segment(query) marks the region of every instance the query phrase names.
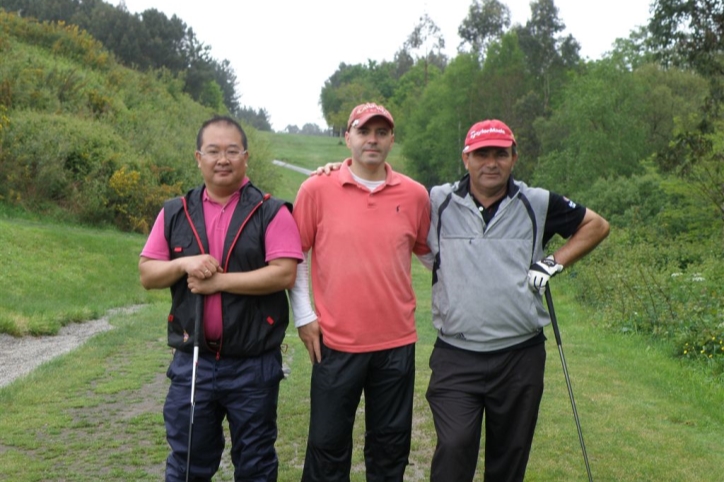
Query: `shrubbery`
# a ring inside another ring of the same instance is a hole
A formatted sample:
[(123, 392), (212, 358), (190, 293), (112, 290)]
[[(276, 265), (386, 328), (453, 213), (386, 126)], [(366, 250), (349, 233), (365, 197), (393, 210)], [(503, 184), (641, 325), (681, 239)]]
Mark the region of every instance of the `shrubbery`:
[(688, 358), (704, 358), (711, 364), (715, 375), (721, 376), (724, 372), (724, 284), (724, 266), (721, 261), (721, 234), (715, 233), (708, 238), (693, 242), (675, 238), (663, 239), (653, 242), (640, 233), (634, 234), (632, 229), (613, 229), (611, 236), (584, 261), (572, 268), (570, 274), (582, 301), (591, 307), (600, 323), (622, 333), (637, 333), (668, 341), (674, 346), (675, 355)]
[[(196, 133), (202, 122), (214, 114), (212, 110), (195, 102), (182, 91), (183, 83), (167, 71), (141, 73), (119, 66), (99, 43), (77, 27), (23, 20), (0, 10), (0, 164), (0, 201), (94, 225), (113, 225), (124, 230), (147, 232), (165, 199), (177, 195), (201, 182), (194, 158)], [(250, 159), (249, 176), (258, 187), (272, 192), (276, 181), (268, 144), (251, 127), (245, 126), (249, 140)]]

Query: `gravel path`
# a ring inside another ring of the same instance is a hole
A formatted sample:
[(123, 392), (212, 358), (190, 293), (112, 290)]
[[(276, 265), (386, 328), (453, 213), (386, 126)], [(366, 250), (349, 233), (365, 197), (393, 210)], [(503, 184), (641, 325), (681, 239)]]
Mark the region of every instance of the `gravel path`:
[(140, 309), (141, 304), (129, 307), (109, 310), (105, 316), (99, 319), (81, 323), (72, 323), (61, 328), (58, 335), (52, 336), (30, 337), (32, 336), (17, 338), (4, 334), (0, 334), (0, 387), (6, 386), (17, 378), (28, 374), (43, 363), (63, 354), (68, 353), (79, 346), (94, 335), (114, 328), (107, 320), (111, 316), (120, 313), (132, 313)]

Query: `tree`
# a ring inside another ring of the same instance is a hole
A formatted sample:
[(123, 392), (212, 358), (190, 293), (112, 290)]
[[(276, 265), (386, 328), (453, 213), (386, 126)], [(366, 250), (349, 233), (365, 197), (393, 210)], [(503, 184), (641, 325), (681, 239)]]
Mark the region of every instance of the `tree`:
[[(652, 151), (660, 153), (667, 149), (674, 135), (678, 132), (695, 130), (702, 121), (708, 92), (708, 84), (704, 78), (692, 71), (675, 68), (663, 69), (657, 64), (646, 64), (633, 71), (633, 75), (637, 83), (641, 84), (645, 95), (639, 99), (639, 115), (642, 121), (648, 128), (647, 144), (651, 146)], [(659, 169), (665, 172), (672, 172), (671, 165), (658, 164)]]
[(724, 125), (722, 118), (722, 106), (724, 102), (724, 27), (724, 11), (721, 0), (656, 0), (652, 6), (653, 15), (649, 24), (652, 45), (657, 48), (656, 55), (665, 65), (676, 65), (695, 70), (709, 81), (709, 92), (706, 100), (703, 117), (695, 128), (683, 128), (677, 131), (668, 148), (657, 156), (658, 163), (675, 168), (680, 176), (695, 183), (704, 198), (714, 203), (718, 209), (724, 211), (724, 175), (721, 168), (723, 156), (721, 129)]
[(687, 171), (687, 177), (697, 188), (698, 192), (703, 199), (713, 204), (719, 211), (721, 215), (720, 219), (724, 220), (724, 133), (724, 122), (718, 121), (714, 132), (705, 134), (698, 138), (699, 142), (694, 146), (700, 149), (694, 151), (697, 156), (688, 156), (692, 166), (684, 166)]
[(469, 8), (468, 15), (463, 21), (458, 30), (458, 34), (462, 40), (459, 49), (465, 45), (469, 46), (471, 51), (480, 55), (486, 50), (488, 45), (493, 41), (500, 38), (503, 34), (510, 26), (510, 11), (508, 7), (497, 0), (474, 0)]
[(339, 120), (344, 99), (338, 90), (344, 85), (352, 82), (365, 83), (367, 73), (365, 68), (362, 64), (350, 65), (341, 62), (339, 67), (325, 82), (320, 93), (320, 103), (323, 115), (328, 125), (340, 136), (346, 126), (346, 119), (340, 123)]
[(635, 114), (635, 104), (643, 93), (635, 84), (631, 73), (618, 71), (609, 63), (601, 63), (598, 67), (575, 79), (566, 90), (565, 101), (549, 120), (538, 122), (545, 154), (540, 158), (540, 165), (534, 176), (535, 183), (572, 197), (581, 198), (581, 192), (591, 187), (592, 183), (600, 177), (625, 176), (640, 173), (640, 162), (649, 152), (645, 151), (646, 128)]
[(652, 6), (653, 15), (649, 24), (649, 29), (652, 35), (652, 42), (658, 49), (658, 55), (664, 64), (671, 64), (689, 66), (708, 78), (724, 75), (724, 60), (721, 54), (724, 49), (724, 7), (721, 0), (656, 0)]
[(608, 57), (613, 58), (619, 63), (629, 70), (633, 70), (643, 65), (655, 62), (654, 53), (650, 47), (650, 36), (649, 31), (645, 26), (641, 26), (631, 31), (628, 38), (619, 38), (614, 41), (614, 47), (612, 51), (607, 53)]
[(398, 80), (393, 96), (385, 102), (387, 106), (393, 114), (396, 122), (395, 131), (396, 140), (404, 142), (408, 128), (408, 120), (414, 111), (418, 109), (420, 100), (426, 88), (426, 78), (428, 83), (434, 82), (438, 77), (442, 75), (442, 71), (435, 66), (427, 65), (423, 59), (420, 59)]
[(269, 115), (265, 109), (261, 108), (257, 111), (250, 107), (246, 107), (242, 106), (237, 109), (235, 116), (242, 121), (261, 131), (271, 131), (271, 124)]
[[(329, 125), (334, 126), (339, 129), (340, 137), (346, 129), (350, 113), (354, 107), (360, 104), (368, 102), (384, 103), (383, 96), (371, 84), (356, 81), (342, 85), (336, 92), (340, 99), (339, 110), (331, 116), (328, 120)], [(329, 120), (333, 121), (330, 124)]]
[(305, 123), (301, 129), (301, 133), (304, 135), (320, 135), (322, 134), (322, 130), (320, 128), (317, 124), (309, 123)]
[(578, 52), (581, 48), (572, 36), (560, 37), (559, 35), (565, 28), (565, 24), (558, 18), (558, 9), (555, 5), (553, 0), (538, 0), (531, 3), (531, 17), (525, 25), (516, 29), (520, 46), (526, 56), (530, 74), (539, 82), (536, 90), (542, 98), (544, 110), (548, 111), (551, 107), (551, 100), (561, 89), (565, 82), (567, 71), (576, 67), (580, 59)]
[(156, 69), (164, 67), (176, 73), (183, 71), (186, 66), (184, 61), (183, 52), (184, 43), (188, 28), (186, 24), (178, 17), (174, 15), (171, 19), (161, 12), (155, 9), (148, 9), (141, 13), (142, 24), (149, 37), (144, 46), (144, 55), (148, 58), (150, 67)]
[(211, 108), (217, 112), (222, 112), (224, 108), (223, 98), (223, 94), (220, 87), (215, 81), (211, 80), (206, 83), (199, 94), (198, 100), (201, 104)]
[(233, 112), (237, 110), (239, 106), (239, 96), (236, 90), (237, 77), (234, 70), (229, 61), (225, 59), (220, 63), (215, 61), (212, 63), (213, 69), (213, 76), (215, 81), (222, 91), (223, 99), (223, 103), (230, 112)]
[(415, 61), (408, 51), (403, 47), (398, 50), (395, 54), (393, 62), (394, 66), (394, 78), (399, 79), (403, 76), (415, 65)]
[(515, 33), (511, 32), (503, 36), (501, 40), (494, 42), (489, 46), (485, 60), (483, 64), (481, 80), (479, 84), (481, 103), (480, 110), (485, 112), (485, 117), (503, 119), (512, 127), (515, 123), (516, 112), (515, 107), (517, 101), (528, 93), (532, 86), (529, 78), (526, 74), (526, 58), (519, 46)]
[(411, 161), (405, 166), (413, 177), (428, 187), (439, 183), (452, 181), (460, 178), (464, 171), (461, 155), (465, 136), (470, 126), (480, 118), (480, 73), (481, 69), (477, 56), (472, 54), (461, 54), (453, 59), (442, 74), (430, 82), (409, 117), (403, 149), (404, 156)]
[[(385, 85), (380, 79), (386, 80), (390, 75), (393, 69), (382, 66), (373, 61), (368, 61), (367, 65), (360, 64), (352, 65), (341, 63), (337, 70), (325, 83), (320, 94), (320, 102), (324, 118), (335, 134), (341, 136), (346, 128), (346, 123), (350, 112), (357, 104), (365, 102), (377, 102), (384, 103), (386, 99), (379, 88)], [(385, 73), (377, 73), (381, 68)], [(385, 88), (389, 95), (390, 89)]]
[(444, 70), (447, 63), (447, 58), (443, 51), (445, 47), (445, 41), (440, 29), (434, 21), (425, 13), (419, 20), (418, 24), (414, 28), (403, 45), (403, 47), (412, 57), (417, 52), (417, 58), (422, 60), (425, 67), (425, 85), (427, 81), (428, 64), (436, 65), (440, 70)]
[(537, 118), (543, 115), (540, 97), (534, 93), (532, 78), (528, 75), (525, 55), (520, 48), (515, 32), (508, 32), (498, 41), (493, 42), (488, 48), (479, 84), (480, 94), (480, 104), (477, 109), (484, 114), (484, 118), (496, 118), (504, 120), (511, 128), (516, 135), (519, 159), (515, 167), (515, 177), (526, 181), (530, 179), (539, 154), (539, 142), (533, 125)]

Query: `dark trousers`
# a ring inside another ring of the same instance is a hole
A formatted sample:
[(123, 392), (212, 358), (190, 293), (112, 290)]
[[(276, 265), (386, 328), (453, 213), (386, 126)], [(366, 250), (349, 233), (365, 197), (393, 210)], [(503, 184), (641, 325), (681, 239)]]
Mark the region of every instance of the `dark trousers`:
[(333, 482), (350, 480), (352, 449), (352, 435), (355, 415), (363, 391), (365, 399), (365, 440), (364, 453), (368, 481), (402, 481), (410, 450), (414, 383), (414, 359), (415, 345), (368, 353), (354, 354), (335, 351), (323, 345), (322, 352), (322, 362), (314, 365), (311, 383), (311, 410), (309, 434), (303, 476), (303, 482)]
[[(210, 481), (218, 469), (225, 443), (222, 424), (224, 417), (228, 419), (231, 442), (231, 456), (235, 471), (235, 481), (269, 482), (277, 480), (278, 462), (274, 446), (277, 436), (276, 424), (279, 383), (283, 377), (280, 351), (272, 351), (257, 357), (240, 359), (232, 358), (215, 359), (214, 355), (200, 355), (198, 362), (196, 384), (195, 407), (191, 452), (190, 479), (197, 482)], [(171, 452), (167, 459), (166, 482), (185, 481), (189, 430), (190, 401), (193, 355), (177, 351), (167, 372), (171, 383), (164, 407), (164, 419)]]
[(430, 359), (431, 377), (427, 393), (427, 398), (431, 408), (438, 440), (431, 467), (431, 482), (464, 482), (473, 480), (478, 459), (483, 418), (485, 413), (485, 464), (484, 481), (492, 482), (523, 481), (528, 460), (543, 391), (543, 378), (546, 354), (542, 343), (529, 347), (497, 354), (489, 354), (453, 349), (435, 347)]

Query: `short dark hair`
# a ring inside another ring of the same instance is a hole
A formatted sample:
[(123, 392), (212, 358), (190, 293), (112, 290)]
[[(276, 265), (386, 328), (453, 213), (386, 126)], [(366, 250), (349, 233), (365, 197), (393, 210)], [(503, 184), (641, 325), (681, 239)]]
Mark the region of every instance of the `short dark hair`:
[(210, 125), (218, 123), (223, 123), (232, 126), (238, 130), (241, 136), (242, 140), (243, 149), (246, 150), (248, 149), (247, 137), (241, 125), (234, 119), (232, 117), (216, 115), (204, 122), (198, 132), (196, 142), (197, 151), (201, 149), (203, 141), (203, 134), (206, 128)]

